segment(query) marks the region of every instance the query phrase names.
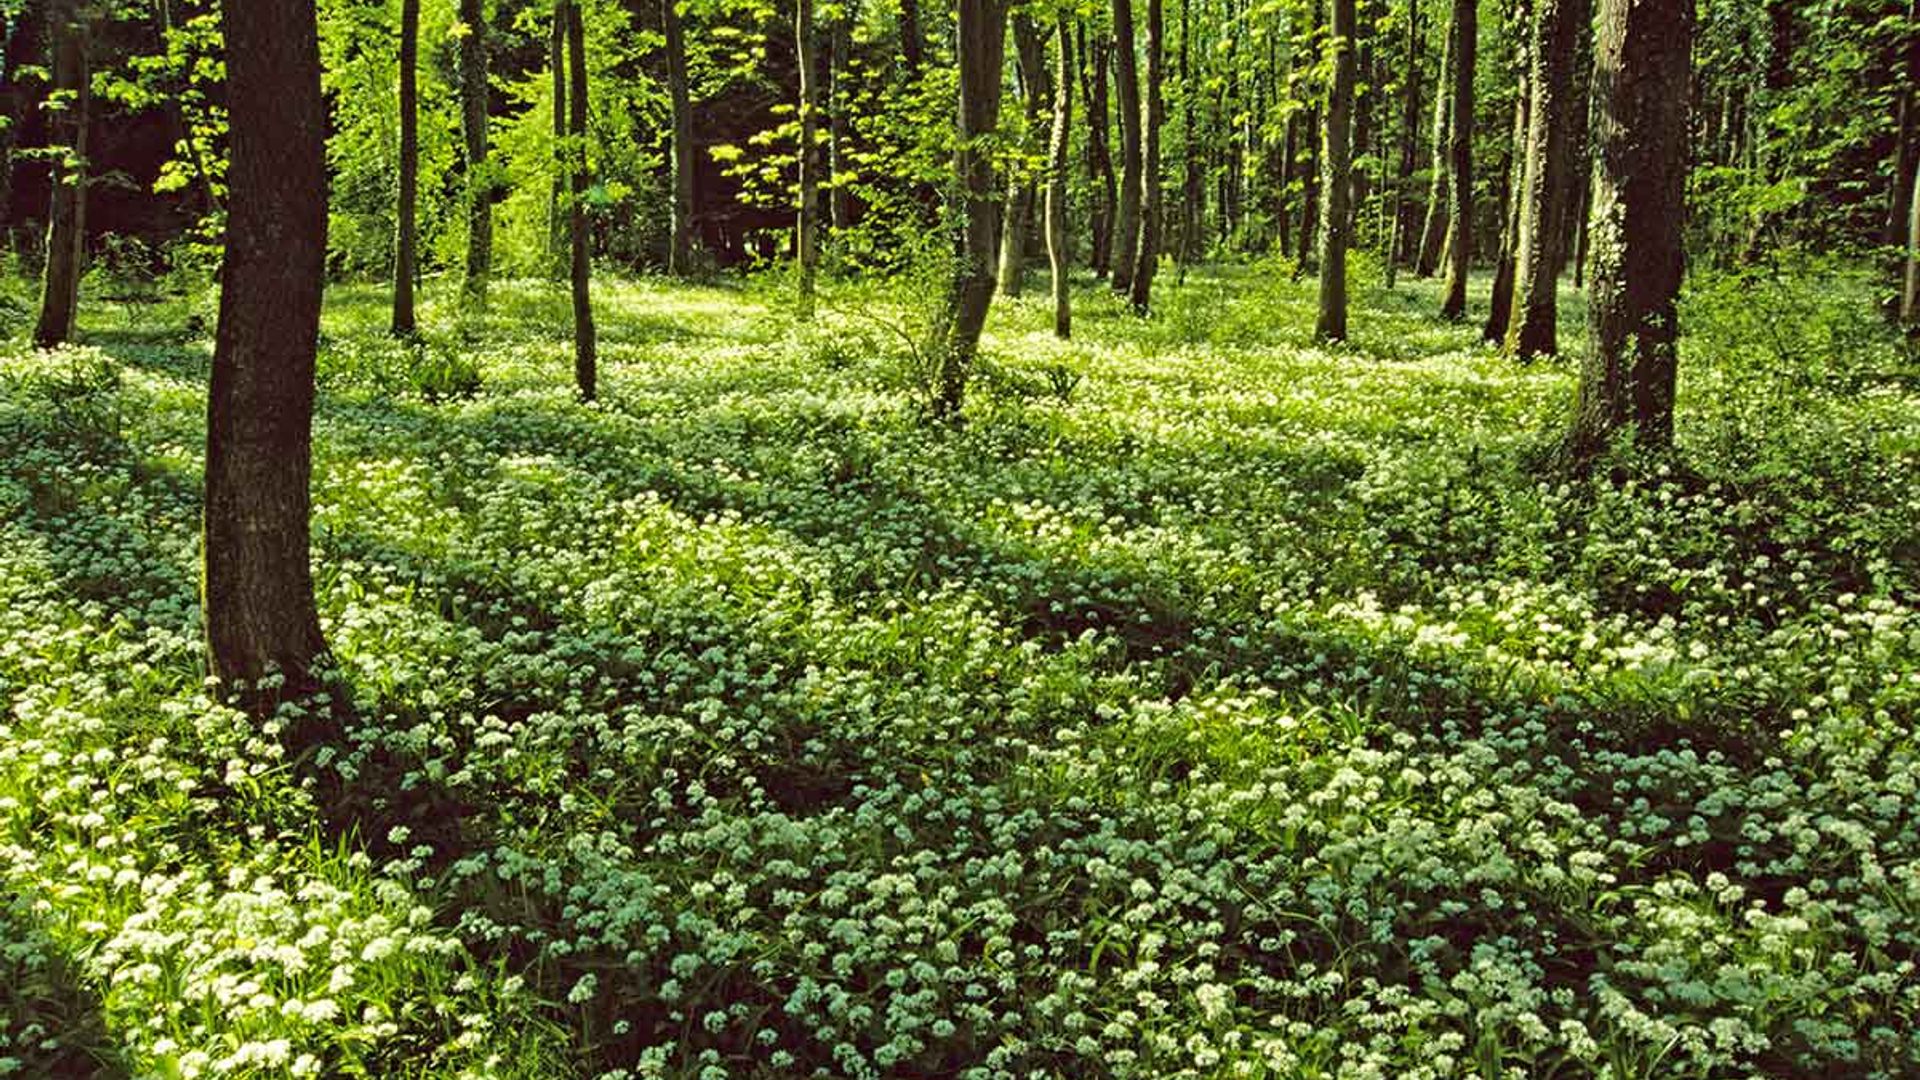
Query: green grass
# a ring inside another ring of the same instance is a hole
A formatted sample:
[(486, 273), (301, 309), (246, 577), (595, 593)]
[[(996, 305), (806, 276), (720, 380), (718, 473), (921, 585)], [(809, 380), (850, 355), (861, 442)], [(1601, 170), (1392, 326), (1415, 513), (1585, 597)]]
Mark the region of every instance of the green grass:
[[(1568, 408), (1574, 359), (1519, 368), (1435, 319), (1432, 286), (1359, 287), (1351, 345), (1312, 343), (1313, 285), (1260, 265), (1196, 273), (1142, 323), (1090, 283), (1079, 293), (1075, 341), (1054, 341), (1045, 300), (998, 301), (963, 429), (925, 426), (911, 345), (924, 314), (909, 288), (829, 285), (817, 326), (795, 326), (773, 280), (717, 287), (601, 282), (602, 403), (573, 402), (566, 298), (547, 283), (502, 283), (489, 316), (462, 320), (437, 282), (426, 291), (418, 350), (388, 342), (382, 290), (336, 287), (326, 313), (316, 437), (315, 576), (351, 719), (347, 740), (304, 769), (205, 690), (195, 589), (202, 432), (209, 300), (89, 308), (89, 349), (0, 360), (0, 1075), (741, 1076), (1902, 1076), (1920, 1069), (1920, 751), (1920, 407), (1912, 355), (1874, 324), (1855, 280), (1701, 281), (1687, 303), (1678, 471), (1622, 467), (1614, 481), (1572, 485), (1538, 469)], [(1563, 337), (1578, 350), (1582, 297), (1567, 292)]]

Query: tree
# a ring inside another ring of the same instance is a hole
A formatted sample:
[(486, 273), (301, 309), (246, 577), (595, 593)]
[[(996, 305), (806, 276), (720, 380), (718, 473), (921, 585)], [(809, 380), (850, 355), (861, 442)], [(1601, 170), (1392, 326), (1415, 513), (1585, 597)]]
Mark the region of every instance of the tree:
[(1586, 0), (1532, 0), (1536, 4), (1529, 58), (1530, 112), (1514, 298), (1515, 308), (1508, 338), (1508, 351), (1524, 359), (1557, 353), (1557, 283), (1563, 263), (1564, 221), (1576, 187), (1573, 141), (1575, 124), (1572, 107), (1575, 96), (1573, 59), (1577, 51), (1580, 27), (1590, 19)]
[(1917, 175), (1909, 201), (1909, 222), (1908, 251), (1901, 312), (1903, 323), (1910, 329), (1920, 329), (1920, 175)]
[(1332, 32), (1327, 46), (1333, 55), (1333, 76), (1327, 91), (1322, 183), (1325, 205), (1320, 251), (1318, 336), (1324, 341), (1343, 341), (1347, 335), (1346, 257), (1351, 231), (1351, 141), (1355, 72), (1356, 22), (1355, 0), (1332, 0)]
[(1162, 0), (1146, 0), (1146, 78), (1140, 122), (1142, 147), (1141, 156), (1139, 238), (1134, 247), (1134, 264), (1130, 284), (1130, 302), (1135, 312), (1144, 315), (1150, 310), (1152, 285), (1156, 273), (1161, 244), (1164, 200), (1161, 178), (1161, 134), (1165, 118), (1164, 81), (1164, 37)]
[(1448, 161), (1450, 205), (1447, 263), (1441, 317), (1451, 320), (1463, 319), (1466, 313), (1467, 282), (1471, 267), (1473, 198), (1473, 89), (1477, 41), (1477, 0), (1454, 0), (1452, 29), (1453, 77)]
[(1091, 269), (1102, 277), (1110, 270), (1114, 212), (1117, 199), (1116, 182), (1109, 142), (1107, 67), (1112, 50), (1111, 42), (1099, 33), (1087, 34), (1082, 22), (1080, 51), (1086, 83), (1084, 96), (1088, 104), (1087, 172), (1090, 190)]
[(570, 244), (570, 215), (567, 209), (569, 176), (567, 27), (569, 0), (554, 0), (553, 26), (549, 42), (552, 108), (552, 143), (554, 150), (554, 172), (549, 206), (548, 239), (551, 272), (556, 279), (566, 273), (570, 263), (568, 252)]
[(462, 293), (477, 309), (485, 306), (492, 266), (493, 210), (497, 185), (489, 169), (489, 39), (484, 0), (460, 0), (460, 18), (464, 31), (460, 44), (459, 64), (462, 131), (464, 137), (468, 233)]
[(565, 155), (570, 183), (568, 214), (570, 249), (570, 278), (574, 323), (576, 387), (581, 401), (592, 402), (597, 394), (597, 340), (590, 295), (591, 263), (586, 205), (590, 184), (587, 149), (589, 116), (588, 83), (582, 13), (579, 0), (558, 0), (555, 18), (564, 20), (570, 81), (567, 97), (569, 119)]
[(1408, 0), (1405, 27), (1405, 54), (1402, 78), (1402, 120), (1397, 171), (1391, 197), (1389, 250), (1385, 268), (1386, 284), (1389, 289), (1395, 286), (1400, 262), (1408, 252), (1412, 217), (1407, 211), (1417, 160), (1417, 143), (1420, 113), (1420, 43), (1419, 0)]
[(852, 188), (848, 162), (848, 121), (853, 99), (849, 90), (852, 51), (851, 26), (857, 15), (857, 0), (846, 0), (837, 7), (830, 30), (828, 103), (829, 159), (827, 174), (829, 182), (829, 229), (836, 235), (851, 229), (853, 222)]
[(229, 216), (209, 395), (205, 476), (202, 604), (212, 675), (244, 693), (258, 712), (270, 706), (267, 676), (278, 671), (291, 693), (313, 687), (312, 667), (325, 648), (316, 611), (309, 558), (311, 424), (327, 229), (326, 106), (322, 95), (315, 6), (303, 0), (228, 0), (222, 5), (230, 115)]
[(1429, 278), (1437, 271), (1441, 258), (1451, 197), (1448, 162), (1448, 149), (1455, 96), (1453, 88), (1457, 80), (1455, 73), (1454, 35), (1450, 30), (1445, 39), (1436, 91), (1429, 188), (1425, 221), (1415, 254), (1415, 272), (1420, 278)]
[(84, 255), (88, 138), (91, 92), (86, 15), (77, 0), (54, 0), (47, 8), (53, 57), (53, 112), (58, 143), (52, 177), (45, 261), (38, 319), (33, 336), (35, 347), (51, 348), (69, 341), (74, 334), (80, 276)]
[(1515, 271), (1522, 214), (1522, 192), (1526, 189), (1529, 160), (1526, 150), (1532, 101), (1531, 95), (1532, 73), (1528, 63), (1530, 24), (1530, 0), (1514, 0), (1511, 23), (1515, 40), (1515, 69), (1517, 88), (1513, 105), (1510, 150), (1503, 197), (1503, 226), (1490, 295), (1489, 314), (1483, 329), (1483, 341), (1502, 344), (1506, 339), (1513, 311)]
[(1056, 35), (1058, 42), (1056, 62), (1053, 110), (1049, 147), (1045, 205), (1045, 215), (1056, 336), (1064, 340), (1071, 336), (1070, 251), (1068, 213), (1068, 164), (1072, 125), (1073, 49), (1070, 19), (1062, 14), (1057, 21)]
[(417, 276), (417, 216), (419, 156), (417, 67), (420, 9), (420, 0), (401, 0), (399, 40), (399, 104), (398, 189), (393, 268), (394, 282), (392, 318), (390, 332), (394, 337), (415, 337), (414, 282)]
[(662, 7), (672, 127), (671, 140), (672, 196), (668, 273), (674, 275), (685, 275), (690, 271), (695, 191), (692, 107), (688, 80), (686, 47), (678, 0), (662, 0)]
[[(1044, 151), (1051, 143), (1045, 137), (1047, 112), (1054, 94), (1046, 64), (1044, 39), (1032, 18), (1023, 12), (1012, 15), (1017, 68), (1024, 106), (1024, 152)], [(1026, 227), (1035, 201), (1035, 183), (1031, 172), (1024, 166), (1009, 170), (1006, 209), (1000, 235), (998, 284), (1002, 295), (1016, 298), (1022, 291), (1027, 241)]]
[(1694, 19), (1693, 0), (1600, 0), (1595, 73), (1597, 157), (1590, 283), (1593, 353), (1583, 367), (1567, 456), (1575, 468), (1586, 468), (1621, 433), (1632, 428), (1641, 447), (1661, 452), (1671, 447), (1678, 341), (1677, 302), (1685, 267), (1683, 232), (1688, 164), (1688, 88)]
[(935, 419), (957, 421), (993, 293), (996, 228), (991, 147), (987, 144), (998, 124), (1005, 39), (1005, 0), (958, 0), (956, 42), (959, 93), (955, 165), (960, 187), (964, 222), (952, 284), (933, 347), (937, 366), (932, 406)]
[(815, 141), (817, 101), (817, 53), (815, 37), (813, 0), (797, 0), (795, 19), (799, 88), (798, 205), (796, 226), (795, 249), (799, 275), (799, 313), (803, 319), (813, 316), (817, 267), (818, 169)]
[(1110, 285), (1117, 296), (1130, 297), (1132, 275), (1137, 257), (1141, 209), (1142, 161), (1141, 105), (1131, 0), (1113, 0), (1113, 41), (1114, 45), (1116, 106), (1120, 116), (1122, 139), (1122, 168), (1111, 256)]

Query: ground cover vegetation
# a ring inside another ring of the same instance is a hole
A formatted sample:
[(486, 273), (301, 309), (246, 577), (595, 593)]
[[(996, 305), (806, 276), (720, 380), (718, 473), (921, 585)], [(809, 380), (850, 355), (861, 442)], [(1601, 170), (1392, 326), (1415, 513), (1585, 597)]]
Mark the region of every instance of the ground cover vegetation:
[(2, 0), (0, 315), (0, 1077), (1907, 1076), (1920, 1071), (1920, 350), (1920, 18), (1912, 0), (1368, 0), (865, 3), (566, 0)]

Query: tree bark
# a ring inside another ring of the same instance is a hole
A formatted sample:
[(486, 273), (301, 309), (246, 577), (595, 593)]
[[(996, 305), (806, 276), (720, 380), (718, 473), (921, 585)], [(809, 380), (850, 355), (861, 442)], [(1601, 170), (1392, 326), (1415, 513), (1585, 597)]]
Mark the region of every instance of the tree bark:
[(1416, 276), (1429, 279), (1436, 273), (1441, 259), (1451, 195), (1448, 162), (1448, 151), (1454, 98), (1455, 68), (1454, 35), (1451, 31), (1445, 36), (1440, 73), (1436, 85), (1435, 112), (1432, 143), (1431, 172), (1425, 219), (1415, 264)]
[(586, 207), (590, 181), (588, 162), (589, 98), (582, 11), (579, 0), (559, 0), (564, 11), (570, 85), (568, 95), (568, 151), (570, 190), (568, 217), (570, 248), (570, 280), (574, 323), (576, 388), (582, 402), (591, 402), (597, 397), (597, 337), (590, 296), (591, 261)]
[(1117, 296), (1130, 297), (1132, 276), (1137, 256), (1141, 210), (1142, 158), (1141, 104), (1131, 0), (1113, 0), (1113, 35), (1116, 66), (1115, 71), (1116, 107), (1120, 115), (1122, 138), (1122, 171), (1114, 229), (1110, 284)]
[(1092, 247), (1090, 265), (1096, 276), (1105, 276), (1110, 269), (1114, 210), (1116, 202), (1116, 181), (1110, 149), (1107, 68), (1113, 46), (1098, 34), (1087, 35), (1081, 23), (1081, 56), (1087, 77), (1085, 90), (1090, 124), (1087, 142), (1087, 170), (1090, 189)]
[(1678, 333), (1677, 302), (1685, 267), (1683, 232), (1688, 161), (1688, 91), (1694, 19), (1694, 0), (1601, 0), (1595, 78), (1598, 149), (1591, 268), (1593, 353), (1584, 366), (1566, 455), (1577, 469), (1587, 469), (1617, 435), (1632, 427), (1641, 448), (1663, 452), (1672, 446)]
[(1407, 14), (1403, 79), (1402, 121), (1398, 165), (1390, 212), (1392, 233), (1385, 270), (1387, 288), (1396, 286), (1399, 264), (1408, 251), (1412, 219), (1407, 212), (1410, 191), (1417, 164), (1417, 145), (1420, 110), (1420, 42), (1419, 4), (1410, 0)]
[[(1046, 137), (1047, 114), (1054, 94), (1046, 64), (1045, 40), (1036, 24), (1025, 12), (1012, 15), (1019, 83), (1024, 105), (1023, 157), (1046, 152), (1052, 141)], [(1036, 196), (1036, 178), (1025, 165), (1009, 170), (1005, 214), (1000, 235), (998, 284), (1002, 295), (1012, 298), (1022, 294), (1028, 237), (1027, 230)]]
[(1901, 312), (1903, 324), (1911, 329), (1920, 329), (1920, 176), (1917, 176), (1909, 200), (1909, 222), (1907, 259)]
[[(310, 562), (311, 419), (327, 228), (326, 111), (321, 85), (315, 5), (301, 0), (226, 0), (222, 6), (230, 122), (229, 211), (218, 323), (209, 392), (205, 474), (202, 602), (211, 672), (264, 717), (275, 699), (314, 689), (313, 666), (325, 647), (315, 607)], [(284, 681), (276, 688), (268, 675), (276, 672)]]
[(84, 259), (88, 139), (91, 100), (86, 15), (73, 0), (62, 0), (49, 6), (53, 67), (53, 90), (63, 99), (54, 122), (56, 145), (61, 152), (52, 169), (45, 260), (38, 318), (32, 339), (37, 348), (51, 348), (70, 341), (74, 335), (81, 270)]
[(910, 80), (917, 77), (923, 62), (924, 48), (918, 0), (900, 0), (898, 24), (904, 72)]
[(799, 89), (798, 200), (795, 249), (798, 266), (799, 316), (804, 319), (811, 318), (814, 312), (817, 261), (818, 171), (815, 135), (817, 116), (817, 64), (813, 0), (797, 0), (795, 20)]
[(569, 268), (570, 220), (567, 205), (569, 187), (567, 142), (569, 129), (567, 107), (568, 85), (566, 45), (568, 0), (556, 0), (550, 46), (550, 61), (553, 107), (551, 119), (555, 166), (549, 209), (549, 265), (552, 276), (558, 280)]
[(937, 365), (932, 406), (936, 420), (957, 422), (993, 294), (996, 231), (994, 187), (991, 148), (983, 143), (997, 129), (1004, 58), (1005, 18), (1004, 0), (958, 0), (956, 40), (959, 91), (956, 169), (962, 193), (964, 220), (960, 251), (946, 309), (937, 330), (933, 351)]
[(1182, 280), (1196, 253), (1204, 215), (1204, 157), (1200, 151), (1196, 111), (1199, 89), (1196, 83), (1191, 46), (1192, 27), (1191, 12), (1192, 0), (1180, 0), (1180, 29), (1179, 76), (1182, 100), (1182, 116), (1181, 129), (1185, 163), (1183, 173), (1180, 234), (1180, 243), (1177, 255)]
[(672, 126), (671, 143), (672, 199), (668, 271), (670, 275), (684, 276), (691, 272), (695, 194), (693, 122), (683, 25), (677, 0), (662, 0), (662, 6)]
[(852, 227), (853, 207), (850, 169), (847, 163), (848, 119), (851, 103), (847, 88), (847, 70), (851, 57), (851, 23), (857, 16), (857, 0), (847, 0), (832, 22), (829, 56), (828, 118), (829, 138), (829, 157), (827, 173), (829, 185), (828, 208), (829, 229), (836, 237)]
[(1477, 5), (1475, 0), (1455, 0), (1453, 23), (1454, 82), (1449, 144), (1449, 176), (1451, 203), (1448, 243), (1448, 258), (1441, 317), (1459, 321), (1466, 315), (1468, 281), (1473, 247), (1473, 90), (1477, 42)]
[(1527, 165), (1516, 267), (1515, 310), (1507, 350), (1522, 359), (1557, 353), (1557, 283), (1564, 260), (1561, 250), (1565, 219), (1577, 185), (1573, 165), (1574, 61), (1580, 25), (1591, 20), (1586, 0), (1536, 0), (1530, 67), (1531, 113), (1526, 147)]
[(1161, 177), (1161, 134), (1165, 118), (1164, 81), (1164, 34), (1162, 0), (1147, 0), (1146, 19), (1146, 76), (1142, 118), (1141, 209), (1139, 223), (1139, 239), (1134, 252), (1135, 262), (1130, 284), (1130, 302), (1136, 314), (1145, 315), (1150, 311), (1152, 286), (1155, 277), (1162, 242), (1164, 199)]
[(1323, 182), (1326, 203), (1320, 251), (1319, 306), (1317, 334), (1322, 341), (1345, 341), (1347, 334), (1346, 254), (1350, 243), (1352, 182), (1351, 164), (1357, 21), (1354, 0), (1332, 0), (1331, 37), (1327, 45), (1334, 55), (1333, 76), (1327, 93)]
[(1908, 26), (1900, 52), (1899, 91), (1897, 100), (1896, 139), (1892, 162), (1893, 177), (1889, 192), (1886, 244), (1897, 247), (1903, 238), (1910, 212), (1911, 193), (1920, 165), (1920, 0), (1908, 0), (1906, 16)]
[(1045, 203), (1045, 215), (1054, 309), (1055, 335), (1063, 340), (1071, 337), (1071, 253), (1069, 243), (1068, 202), (1068, 164), (1072, 129), (1073, 49), (1071, 21), (1062, 14), (1057, 21), (1058, 54), (1056, 60), (1054, 97)]
[(401, 0), (399, 39), (399, 117), (398, 184), (393, 269), (393, 305), (390, 334), (408, 339), (416, 335), (414, 284), (417, 274), (417, 214), (419, 150), (417, 69), (420, 8), (419, 0)]
[(485, 309), (491, 274), (493, 230), (493, 208), (498, 187), (489, 168), (489, 31), (486, 21), (484, 0), (460, 0), (460, 18), (467, 31), (460, 44), (460, 81), (468, 210), (468, 237), (462, 294), (476, 308)]
[(0, 116), (0, 251), (12, 249), (14, 221), (13, 150), (34, 108), (37, 96), (19, 77), (20, 68), (38, 61), (42, 45), (41, 37), (48, 28), (47, 19), (37, 0), (28, 0), (10, 17), (4, 17), (4, 46), (0, 50)]
[(1530, 161), (1527, 149), (1533, 98), (1533, 73), (1529, 63), (1532, 29), (1529, 0), (1515, 0), (1512, 10), (1516, 41), (1516, 88), (1508, 164), (1502, 198), (1502, 231), (1490, 296), (1488, 319), (1483, 328), (1483, 341), (1505, 345), (1514, 309), (1516, 266), (1523, 211), (1523, 192), (1527, 189)]

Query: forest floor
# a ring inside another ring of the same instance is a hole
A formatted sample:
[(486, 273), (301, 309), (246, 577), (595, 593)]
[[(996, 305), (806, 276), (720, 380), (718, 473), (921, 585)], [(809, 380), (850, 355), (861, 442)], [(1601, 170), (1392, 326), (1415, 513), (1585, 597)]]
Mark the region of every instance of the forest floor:
[[(345, 286), (330, 293), (321, 360), (314, 521), (317, 591), (349, 718), (346, 742), (301, 764), (207, 694), (199, 645), (196, 535), (211, 301), (90, 305), (83, 350), (0, 356), (0, 1074), (486, 1076), (1915, 1076), (1920, 1061), (1920, 366), (1873, 317), (1859, 281), (1702, 278), (1687, 301), (1678, 469), (1620, 467), (1601, 483), (1568, 483), (1544, 468), (1571, 397), (1574, 361), (1519, 367), (1435, 318), (1431, 284), (1358, 290), (1351, 347), (1311, 343), (1313, 284), (1245, 267), (1195, 275), (1143, 323), (1089, 286), (1070, 343), (1053, 340), (1043, 296), (998, 303), (965, 429), (932, 431), (919, 420), (905, 292), (834, 285), (815, 327), (796, 326), (772, 281), (725, 287), (601, 284), (602, 403), (573, 402), (565, 297), (544, 282), (498, 286), (491, 316), (455, 331), (450, 289), (428, 288), (419, 351), (386, 340), (383, 290)], [(1582, 342), (1578, 294), (1568, 291), (1565, 337)]]

